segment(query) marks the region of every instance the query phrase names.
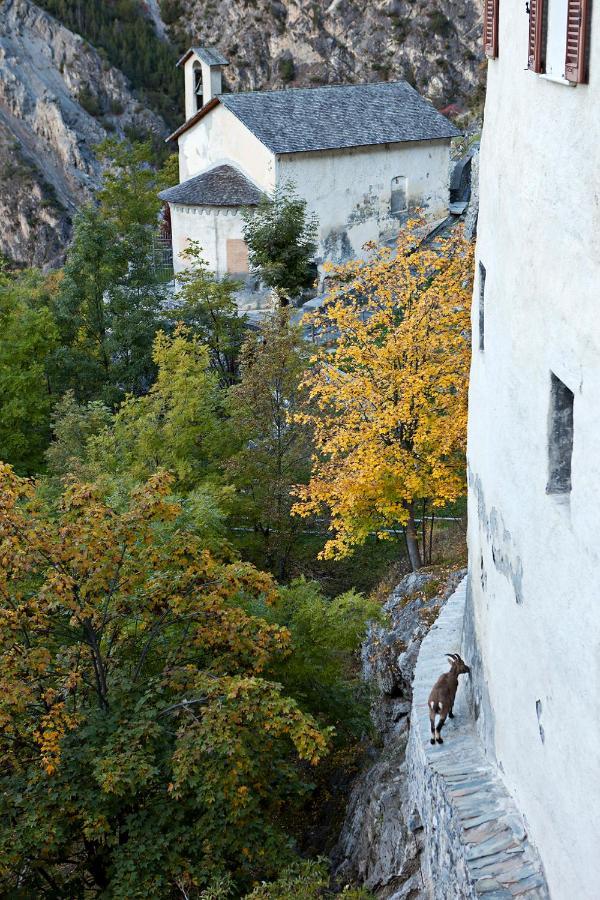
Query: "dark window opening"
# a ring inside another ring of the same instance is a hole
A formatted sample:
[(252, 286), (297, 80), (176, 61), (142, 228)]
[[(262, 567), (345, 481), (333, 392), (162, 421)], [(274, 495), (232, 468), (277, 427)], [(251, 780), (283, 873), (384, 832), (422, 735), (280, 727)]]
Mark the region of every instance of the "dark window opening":
[(551, 373), (551, 392), (548, 431), (548, 451), (549, 473), (546, 491), (550, 494), (567, 493), (571, 491), (571, 467), (572, 461), (574, 421), (573, 415), (574, 403), (574, 394), (557, 376)]
[(196, 107), (198, 111), (203, 107), (203, 85), (202, 70), (200, 66), (194, 66), (194, 93), (196, 97)]
[(478, 295), (479, 299), (478, 312), (479, 350), (484, 352), (485, 330), (485, 293), (486, 269), (483, 263), (479, 262), (479, 288)]
[(404, 212), (408, 209), (408, 188), (406, 176), (397, 176), (391, 179), (391, 205), (390, 210), (392, 215), (398, 215)]

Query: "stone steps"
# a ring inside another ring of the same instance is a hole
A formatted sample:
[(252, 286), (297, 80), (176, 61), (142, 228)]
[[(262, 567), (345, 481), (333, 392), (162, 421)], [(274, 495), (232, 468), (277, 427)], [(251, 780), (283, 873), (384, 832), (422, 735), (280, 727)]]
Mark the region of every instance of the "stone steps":
[(407, 756), (409, 768), (412, 799), (425, 832), (425, 859), (422, 866), (428, 892), (434, 900), (491, 900), (550, 900), (539, 856), (528, 838), (525, 824), (494, 763), (485, 754), (474, 727), (466, 701), (464, 684), (460, 683), (454, 708), (455, 718), (446, 722), (443, 745), (431, 745), (427, 700), (432, 686), (441, 673), (448, 668), (446, 653), (460, 652), (467, 583), (466, 578), (445, 605), (438, 619), (422, 643), (415, 671), (410, 741)]

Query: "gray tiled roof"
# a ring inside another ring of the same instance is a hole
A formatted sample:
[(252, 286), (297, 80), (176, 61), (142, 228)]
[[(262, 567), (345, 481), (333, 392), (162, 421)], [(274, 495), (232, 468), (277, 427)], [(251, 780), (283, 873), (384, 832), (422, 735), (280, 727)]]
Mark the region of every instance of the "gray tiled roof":
[(261, 191), (240, 172), (230, 165), (219, 165), (176, 186), (160, 192), (159, 197), (168, 202), (194, 206), (250, 206), (258, 204), (262, 195)]
[(209, 65), (228, 65), (228, 60), (218, 51), (212, 48), (202, 47), (203, 48), (194, 47), (193, 50), (200, 59), (202, 61)]
[(264, 144), (274, 153), (290, 153), (410, 141), (430, 140), (457, 136), (460, 132), (427, 101), (422, 98), (406, 81), (396, 82), (337, 86), (264, 92), (245, 92), (220, 94), (218, 99), (227, 108)]
[(196, 54), (201, 61), (209, 65), (209, 66), (228, 65), (228, 60), (218, 51), (209, 47), (191, 47), (179, 60), (176, 65), (179, 67), (186, 61), (187, 61), (192, 53)]

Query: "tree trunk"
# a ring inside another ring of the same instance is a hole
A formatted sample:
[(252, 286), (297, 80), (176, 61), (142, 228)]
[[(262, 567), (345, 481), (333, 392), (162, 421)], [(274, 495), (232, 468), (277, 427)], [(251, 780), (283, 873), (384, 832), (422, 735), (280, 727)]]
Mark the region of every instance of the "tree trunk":
[(405, 530), (407, 547), (412, 571), (415, 571), (422, 567), (422, 560), (419, 545), (414, 516), (414, 505), (411, 504), (407, 507), (408, 511), (408, 519)]

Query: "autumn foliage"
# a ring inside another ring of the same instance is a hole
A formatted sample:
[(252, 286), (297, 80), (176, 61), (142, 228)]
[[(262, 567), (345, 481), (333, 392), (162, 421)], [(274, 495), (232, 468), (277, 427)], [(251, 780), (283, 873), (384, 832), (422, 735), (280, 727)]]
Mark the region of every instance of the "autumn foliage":
[(472, 287), (472, 248), (459, 231), (430, 244), (421, 240), (422, 221), (412, 220), (401, 234), (395, 251), (377, 247), (367, 261), (357, 260), (332, 269), (333, 284), (329, 300), (312, 324), (323, 343), (305, 382), (315, 408), (300, 417), (314, 432), (317, 449), (309, 485), (298, 489), (297, 513), (304, 516), (328, 512), (333, 533), (324, 550), (325, 557), (344, 556), (374, 531), (384, 539), (391, 530), (406, 527), (411, 561), (416, 568), (421, 562), (414, 529), (415, 502), (425, 500), (437, 508), (463, 494), (470, 348), (470, 299)]
[(192, 512), (171, 496), (172, 478), (160, 470), (127, 498), (110, 505), (91, 484), (69, 483), (55, 511), (46, 510), (33, 484), (0, 465), (0, 811), (0, 891), (1, 895), (54, 896), (159, 897), (191, 895), (222, 873), (250, 886), (257, 875), (273, 875), (290, 853), (289, 842), (279, 823), (281, 812), (306, 790), (295, 760), (315, 764), (326, 749), (328, 735), (263, 673), (290, 652), (289, 630), (244, 611), (250, 602), (271, 603), (277, 595), (273, 579), (227, 553), (215, 554), (205, 548)]

